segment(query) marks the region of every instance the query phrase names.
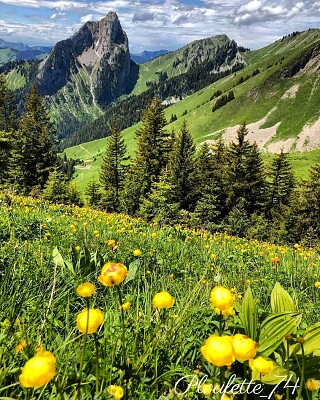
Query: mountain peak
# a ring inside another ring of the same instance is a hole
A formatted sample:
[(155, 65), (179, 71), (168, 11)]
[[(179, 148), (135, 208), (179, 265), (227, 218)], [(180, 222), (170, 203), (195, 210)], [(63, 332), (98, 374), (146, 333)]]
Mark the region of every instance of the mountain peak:
[(129, 46), (127, 36), (123, 30), (117, 15), (115, 12), (109, 12), (106, 17), (98, 21), (91, 21), (87, 22), (70, 38), (57, 43), (47, 58), (40, 66), (38, 78), (39, 80), (39, 90), (42, 95), (52, 95), (64, 87), (70, 80), (72, 76), (85, 76), (89, 80), (90, 90), (92, 97), (92, 102), (103, 107), (123, 92), (125, 84), (130, 72), (130, 61)]

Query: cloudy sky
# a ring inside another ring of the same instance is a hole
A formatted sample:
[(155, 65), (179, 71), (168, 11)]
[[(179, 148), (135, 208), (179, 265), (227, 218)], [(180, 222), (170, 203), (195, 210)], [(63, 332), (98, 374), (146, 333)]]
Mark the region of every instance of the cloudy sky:
[(216, 0), (113, 0), (99, 1), (77, 0), (64, 1), (60, 0), (0, 0), (0, 38), (10, 41), (19, 41), (32, 45), (40, 44), (45, 45), (51, 45), (70, 36), (86, 21), (102, 19), (109, 11), (116, 11), (120, 21), (129, 38), (130, 50), (137, 53), (145, 49), (150, 50), (163, 49), (174, 50), (194, 40), (223, 33), (236, 40), (238, 44), (254, 49), (261, 47), (272, 42), (285, 35), (297, 30), (301, 31), (310, 28), (320, 27), (320, 0), (305, 0), (301, 1), (283, 0), (274, 1), (270, 0), (228, 0), (224, 1)]

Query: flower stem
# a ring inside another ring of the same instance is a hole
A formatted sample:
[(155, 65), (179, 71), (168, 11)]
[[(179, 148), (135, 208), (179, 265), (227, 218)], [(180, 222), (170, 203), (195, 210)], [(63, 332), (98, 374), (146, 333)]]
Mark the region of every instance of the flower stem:
[(96, 353), (96, 394), (100, 393), (99, 392), (99, 346), (98, 339), (96, 334), (94, 334), (95, 347)]
[(85, 298), (86, 301), (87, 313), (86, 329), (83, 338), (83, 346), (80, 361), (80, 365), (78, 381), (77, 394), (77, 398), (80, 399), (81, 397), (81, 386), (82, 374), (84, 359), (86, 349), (87, 337), (88, 333), (89, 315), (89, 298)]
[(305, 380), (304, 376), (305, 372), (305, 360), (304, 347), (303, 342), (300, 342), (301, 349), (302, 355), (302, 359), (301, 376), (301, 380), (298, 392), (297, 398), (298, 400), (302, 399), (301, 394), (302, 394), (302, 390), (304, 386), (304, 382)]
[(125, 337), (125, 324), (124, 311), (122, 307), (123, 302), (121, 293), (120, 289), (117, 285), (116, 287), (119, 299), (120, 306), (121, 312), (121, 316), (122, 334), (121, 339), (122, 351), (123, 365), (125, 373), (124, 375), (126, 382), (125, 387), (125, 391), (124, 396), (125, 400), (128, 400), (128, 378), (127, 374), (128, 372), (126, 356)]
[[(287, 338), (287, 358), (286, 362), (287, 376), (287, 380), (288, 380), (290, 375), (289, 374), (290, 370), (289, 365), (289, 352), (290, 348), (289, 341)], [(286, 397), (287, 399), (291, 398), (289, 397), (290, 393), (289, 390), (289, 386), (287, 383), (286, 388)]]

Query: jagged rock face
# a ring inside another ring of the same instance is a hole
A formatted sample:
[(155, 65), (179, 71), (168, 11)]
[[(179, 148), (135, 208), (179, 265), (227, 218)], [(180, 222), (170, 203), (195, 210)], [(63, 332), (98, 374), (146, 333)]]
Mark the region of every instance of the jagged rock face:
[(116, 14), (111, 11), (106, 17), (98, 22), (88, 22), (76, 33), (70, 38), (57, 43), (45, 61), (40, 64), (38, 78), (39, 90), (42, 95), (52, 95), (65, 86), (71, 80), (73, 74), (78, 74), (82, 72), (89, 86), (92, 97), (92, 101), (103, 107), (120, 95), (125, 91), (125, 85), (130, 73), (130, 56), (127, 36), (123, 30)]

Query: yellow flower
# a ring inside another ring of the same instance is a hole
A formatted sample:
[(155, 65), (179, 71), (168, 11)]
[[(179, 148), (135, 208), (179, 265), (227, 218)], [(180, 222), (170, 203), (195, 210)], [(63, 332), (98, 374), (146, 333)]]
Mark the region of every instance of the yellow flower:
[(316, 281), (318, 282), (315, 282), (315, 286), (316, 288), (320, 288), (320, 281)]
[(99, 231), (98, 230), (94, 230), (93, 235), (99, 235)]
[(123, 397), (124, 393), (122, 387), (114, 385), (110, 385), (107, 390), (110, 395), (112, 395), (114, 400), (119, 400)]
[(16, 353), (18, 353), (22, 351), (22, 350), (28, 346), (28, 342), (27, 344), (26, 340), (22, 339), (19, 345), (16, 346)]
[(75, 250), (79, 252), (81, 249), (81, 245), (80, 247), (79, 245), (75, 247)]
[(200, 386), (200, 391), (204, 396), (208, 396), (212, 393), (213, 387), (213, 385), (211, 384), (204, 384)]
[(137, 249), (133, 251), (133, 255), (136, 257), (140, 257), (142, 255), (142, 251), (139, 249)]
[(130, 308), (131, 304), (130, 302), (126, 302), (120, 306), (120, 309), (124, 310), (128, 310)]
[(233, 316), (235, 315), (235, 311), (234, 308), (231, 307), (225, 310), (221, 310), (218, 308), (214, 308), (215, 313), (219, 315), (222, 314), (223, 316), (227, 316), (228, 317)]
[(308, 379), (306, 383), (306, 386), (307, 390), (312, 391), (316, 391), (320, 389), (320, 381), (313, 379)]
[(233, 338), (233, 346), (235, 358), (239, 361), (242, 362), (246, 361), (250, 359), (253, 359), (256, 355), (258, 347), (258, 344), (250, 338), (244, 335), (240, 334), (236, 334)]
[(260, 374), (267, 375), (271, 374), (272, 371), (274, 366), (272, 361), (268, 361), (260, 356), (255, 359), (250, 359), (249, 361), (249, 365), (252, 370), (255, 371), (259, 372)]
[(101, 271), (101, 275), (98, 277), (98, 281), (104, 285), (104, 286), (108, 286), (119, 285), (126, 277), (128, 273), (127, 269), (124, 265), (119, 263), (107, 262), (103, 267)]
[(113, 248), (116, 246), (116, 241), (112, 239), (108, 240), (107, 239), (106, 243), (108, 247)]
[(168, 308), (166, 309), (172, 308), (175, 302), (174, 298), (166, 291), (163, 291), (156, 294), (153, 299), (153, 307), (156, 308), (160, 309), (161, 308)]
[(274, 396), (275, 400), (282, 400), (283, 396), (283, 395), (275, 393)]
[(217, 308), (221, 310), (226, 310), (231, 307), (234, 301), (234, 296), (229, 289), (225, 288), (221, 286), (216, 286), (211, 292), (210, 300), (215, 308)]
[(224, 366), (231, 365), (235, 360), (232, 343), (232, 338), (228, 336), (223, 336), (211, 335), (205, 342), (201, 348), (201, 352), (205, 359), (216, 366), (220, 367)]
[(175, 278), (174, 277), (174, 274), (169, 274), (168, 278), (169, 277), (171, 279)]
[(41, 387), (47, 384), (56, 374), (55, 370), (55, 366), (56, 360), (53, 354), (47, 351), (40, 351), (33, 357), (27, 361), (23, 368), (19, 379), (21, 386), (26, 388), (37, 387)]
[(77, 294), (82, 297), (90, 297), (94, 294), (96, 289), (95, 285), (89, 282), (85, 282), (85, 283), (79, 285), (76, 290)]
[(77, 319), (77, 326), (80, 332), (85, 333), (87, 327), (87, 332), (88, 334), (95, 333), (103, 322), (104, 316), (100, 309), (89, 309), (85, 308), (78, 314)]
[(157, 233), (153, 232), (151, 235), (151, 237), (156, 238), (157, 237)]

